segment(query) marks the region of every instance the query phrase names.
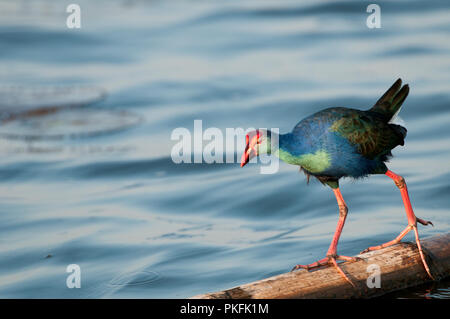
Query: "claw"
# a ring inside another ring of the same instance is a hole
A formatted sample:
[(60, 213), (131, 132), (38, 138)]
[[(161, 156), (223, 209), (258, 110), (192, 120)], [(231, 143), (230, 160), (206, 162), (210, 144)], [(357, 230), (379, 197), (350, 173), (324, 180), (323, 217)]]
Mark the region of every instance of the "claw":
[(303, 269), (307, 269), (305, 270), (309, 271), (309, 267), (306, 265), (297, 265), (295, 266), (291, 269), (291, 273), (292, 272), (301, 268)]
[(364, 249), (364, 250), (360, 252), (360, 254), (364, 254), (370, 251), (370, 250), (371, 249), (368, 248)]
[(429, 224), (433, 226), (431, 227), (434, 227), (433, 223), (431, 221), (427, 221), (420, 218), (417, 218), (416, 216), (416, 221), (421, 224), (427, 226), (425, 225), (429, 225)]

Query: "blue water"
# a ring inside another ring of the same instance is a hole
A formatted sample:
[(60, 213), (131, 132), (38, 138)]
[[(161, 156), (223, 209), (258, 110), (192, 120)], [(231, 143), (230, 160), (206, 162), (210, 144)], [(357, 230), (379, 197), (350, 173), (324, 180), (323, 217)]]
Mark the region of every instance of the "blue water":
[[(181, 298), (228, 288), (288, 271), (297, 263), (310, 263), (325, 256), (339, 215), (332, 191), (313, 180), (308, 186), (296, 167), (281, 163), (278, 174), (260, 175), (258, 165), (220, 164), (174, 164), (169, 154), (175, 142), (169, 139), (174, 128), (185, 127), (192, 131), (195, 118), (203, 120), (203, 128), (265, 127), (287, 132), (304, 117), (326, 107), (341, 106), (368, 109), (399, 76), (412, 87), (400, 115), (409, 131), (405, 146), (396, 148), (388, 168), (406, 177), (416, 216), (433, 221), (435, 227), (418, 226), (422, 238), (449, 231), (450, 153), (450, 6), (448, 1), (378, 1), (382, 11), (382, 29), (369, 29), (366, 25), (366, 1), (136, 1), (77, 1), (81, 8), (81, 29), (67, 29), (65, 6), (61, 1), (0, 1), (0, 86), (9, 87), (91, 86), (104, 89), (108, 95), (101, 102), (67, 112), (13, 120), (2, 124), (0, 147), (0, 298)], [(359, 181), (341, 180), (341, 190), (350, 210), (338, 250), (341, 255), (355, 255), (367, 247), (393, 239), (407, 224), (399, 191), (386, 176), (375, 176)], [(449, 283), (399, 293), (393, 297), (448, 298)], [(105, 130), (104, 134), (78, 134), (100, 130), (109, 123), (122, 126), (107, 116), (93, 117), (97, 111), (140, 119), (121, 129)], [(78, 264), (81, 269), (81, 289), (66, 288), (68, 264)], [(28, 95), (27, 110), (40, 100)], [(3, 114), (17, 112), (13, 104), (1, 110)], [(58, 139), (45, 136), (46, 129), (57, 133)], [(58, 106), (64, 106), (64, 96), (56, 98)], [(15, 92), (19, 102), (27, 98)], [(79, 97), (67, 96), (67, 104)]]

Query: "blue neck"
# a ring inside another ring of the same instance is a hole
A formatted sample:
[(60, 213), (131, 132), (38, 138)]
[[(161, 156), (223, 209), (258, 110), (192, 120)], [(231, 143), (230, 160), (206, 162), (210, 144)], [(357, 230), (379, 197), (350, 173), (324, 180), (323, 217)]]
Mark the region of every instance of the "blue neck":
[(301, 165), (301, 159), (300, 157), (304, 154), (308, 153), (301, 139), (297, 138), (291, 133), (284, 134), (279, 134), (279, 149), (272, 153), (285, 162), (290, 164), (297, 165)]
[(303, 140), (296, 137), (291, 133), (285, 133), (287, 134), (283, 134), (279, 135), (279, 147), (281, 150), (290, 154), (293, 156), (299, 156), (304, 154), (308, 152), (307, 151), (303, 142)]

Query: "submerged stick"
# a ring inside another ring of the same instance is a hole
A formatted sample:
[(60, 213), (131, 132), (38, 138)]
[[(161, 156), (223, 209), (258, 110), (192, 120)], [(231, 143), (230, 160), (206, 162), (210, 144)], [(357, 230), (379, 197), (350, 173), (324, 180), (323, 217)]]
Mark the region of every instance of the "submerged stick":
[[(404, 242), (382, 249), (358, 255), (362, 260), (355, 262), (345, 262), (339, 265), (350, 279), (356, 284), (356, 288), (351, 286), (336, 270), (332, 265), (312, 271), (302, 270), (283, 274), (222, 291), (193, 296), (191, 299), (261, 299), (290, 298), (371, 298), (431, 281), (424, 268), (417, 246), (412, 243)], [(450, 276), (450, 233), (438, 235), (422, 240), (422, 247), (434, 278), (441, 279)]]

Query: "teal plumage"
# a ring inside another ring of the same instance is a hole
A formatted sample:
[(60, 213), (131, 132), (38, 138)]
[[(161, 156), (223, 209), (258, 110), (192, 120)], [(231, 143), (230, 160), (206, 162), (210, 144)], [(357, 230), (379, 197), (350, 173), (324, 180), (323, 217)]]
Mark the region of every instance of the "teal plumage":
[[(279, 149), (274, 152), (282, 161), (299, 166), (308, 176), (312, 175), (333, 188), (338, 187), (338, 180), (343, 177), (359, 178), (372, 174), (384, 174), (387, 170), (385, 163), (392, 155), (391, 150), (399, 145), (404, 145), (407, 129), (401, 126), (390, 122), (400, 109), (408, 94), (409, 90), (408, 85), (401, 86), (401, 79), (398, 79), (375, 104), (372, 108), (366, 111), (342, 107), (335, 107), (322, 110), (300, 121), (289, 134), (279, 134)], [(275, 133), (267, 132), (271, 135)]]

